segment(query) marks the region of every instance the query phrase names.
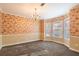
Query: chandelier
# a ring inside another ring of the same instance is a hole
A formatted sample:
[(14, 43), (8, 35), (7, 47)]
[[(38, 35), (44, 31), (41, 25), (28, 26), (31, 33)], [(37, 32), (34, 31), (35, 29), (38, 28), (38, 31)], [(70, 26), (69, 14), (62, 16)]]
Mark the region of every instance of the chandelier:
[[(39, 16), (37, 8), (34, 8), (34, 12), (32, 18), (33, 16), (33, 20), (40, 20), (40, 14)], [(42, 7), (46, 4), (44, 3), (42, 3), (41, 2), (40, 7)]]
[(37, 8), (34, 8), (33, 19), (34, 20), (39, 20), (40, 18), (40, 16), (37, 11)]

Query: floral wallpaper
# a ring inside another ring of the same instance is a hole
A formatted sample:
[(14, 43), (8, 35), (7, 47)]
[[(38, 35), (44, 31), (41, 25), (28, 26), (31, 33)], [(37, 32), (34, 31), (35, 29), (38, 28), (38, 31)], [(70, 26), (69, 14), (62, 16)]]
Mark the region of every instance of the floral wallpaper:
[(2, 33), (2, 15), (0, 11), (0, 36)]
[(39, 31), (39, 21), (35, 20), (31, 20), (23, 17), (12, 15), (4, 13), (0, 13), (2, 14), (2, 34), (6, 34), (4, 35), (9, 34), (18, 34), (31, 33), (38, 33)]
[(70, 10), (69, 16), (70, 14), (70, 24), (71, 22), (70, 27), (70, 31), (72, 36), (79, 36), (79, 5), (78, 5), (74, 7)]

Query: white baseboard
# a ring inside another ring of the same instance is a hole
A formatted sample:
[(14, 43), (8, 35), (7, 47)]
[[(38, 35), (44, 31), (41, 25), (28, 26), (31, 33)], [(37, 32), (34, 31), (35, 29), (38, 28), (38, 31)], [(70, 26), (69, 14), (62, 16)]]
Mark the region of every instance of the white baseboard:
[(38, 39), (39, 40), (34, 40), (30, 41), (26, 42), (28, 41), (22, 42), (20, 42), (12, 44), (2, 45), (2, 47), (9, 46), (20, 44), (25, 43), (36, 41), (40, 40)]
[(74, 49), (70, 47), (68, 48), (71, 50), (77, 52), (79, 52), (79, 50)]

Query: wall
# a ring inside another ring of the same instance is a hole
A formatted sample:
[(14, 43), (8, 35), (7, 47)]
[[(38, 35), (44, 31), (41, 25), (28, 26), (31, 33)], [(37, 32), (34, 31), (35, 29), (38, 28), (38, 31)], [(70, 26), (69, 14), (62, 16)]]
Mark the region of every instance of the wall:
[(37, 20), (33, 20), (22, 17), (9, 14), (5, 13), (2, 13), (2, 24), (3, 22), (2, 27), (2, 45), (4, 46), (17, 44), (22, 43), (33, 41), (39, 40), (39, 21)]
[(0, 50), (2, 46), (2, 15), (0, 11)]
[(38, 21), (32, 20), (27, 19), (19, 16), (9, 15), (11, 14), (4, 14), (3, 12), (2, 16), (3, 14), (3, 29), (2, 33), (5, 35), (10, 34), (18, 34), (31, 33), (38, 33), (38, 27), (37, 29), (38, 25)]
[[(71, 27), (71, 35), (74, 36), (79, 36), (79, 5), (76, 6), (72, 9), (70, 11), (70, 15)], [(74, 25), (73, 26), (73, 24), (74, 24)]]
[(40, 27), (39, 25), (40, 31), (40, 40), (42, 40), (43, 42), (44, 38), (44, 20), (40, 20)]
[(71, 9), (69, 14), (70, 18), (70, 24), (71, 22), (70, 27), (71, 38), (70, 41), (70, 47), (74, 49), (75, 50), (79, 51), (79, 3), (78, 5), (74, 7)]

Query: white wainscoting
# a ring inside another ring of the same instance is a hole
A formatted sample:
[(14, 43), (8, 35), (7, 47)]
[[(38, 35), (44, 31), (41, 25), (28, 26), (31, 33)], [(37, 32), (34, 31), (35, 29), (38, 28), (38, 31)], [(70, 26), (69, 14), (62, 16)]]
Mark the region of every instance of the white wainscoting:
[(2, 38), (2, 45), (5, 46), (13, 45), (23, 43), (34, 41), (41, 40), (39, 38), (39, 34), (37, 33), (29, 33), (25, 34), (19, 34), (7, 35), (3, 35)]
[(0, 35), (0, 50), (2, 47), (2, 35)]

